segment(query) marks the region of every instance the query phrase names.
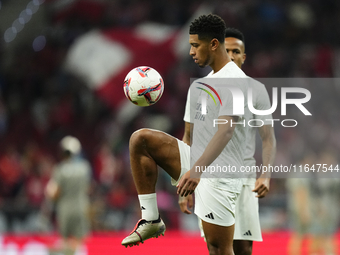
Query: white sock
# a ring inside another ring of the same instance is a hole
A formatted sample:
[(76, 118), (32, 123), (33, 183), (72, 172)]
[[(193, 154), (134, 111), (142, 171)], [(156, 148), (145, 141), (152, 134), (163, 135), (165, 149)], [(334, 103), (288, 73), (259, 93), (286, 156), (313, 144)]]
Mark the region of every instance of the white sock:
[(138, 198), (140, 203), (140, 207), (142, 215), (142, 219), (149, 221), (157, 220), (159, 218), (159, 214), (157, 204), (156, 193), (151, 193), (153, 194), (148, 194), (138, 195)]

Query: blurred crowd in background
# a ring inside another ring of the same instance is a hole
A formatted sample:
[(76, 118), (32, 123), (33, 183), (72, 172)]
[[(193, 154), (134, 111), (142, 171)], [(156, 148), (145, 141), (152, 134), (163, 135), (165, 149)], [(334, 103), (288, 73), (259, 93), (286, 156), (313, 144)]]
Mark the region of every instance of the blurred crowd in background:
[[(25, 30), (30, 30), (29, 23), (14, 39), (6, 34), (7, 27), (0, 27), (2, 36), (0, 42), (0, 232), (20, 232), (53, 231), (54, 207), (44, 198), (44, 189), (56, 163), (60, 160), (57, 143), (66, 135), (73, 135), (79, 139), (83, 148), (83, 155), (92, 165), (91, 212), (92, 231), (126, 230), (139, 218), (139, 206), (130, 170), (128, 145), (130, 135), (139, 128), (150, 127), (165, 131), (181, 139), (184, 131), (183, 114), (190, 78), (203, 76), (209, 72), (209, 68), (201, 69), (194, 63), (188, 53), (175, 59), (167, 69), (161, 72), (165, 82), (164, 95), (158, 103), (150, 107), (124, 112), (123, 80), (113, 85), (121, 100), (119, 106), (110, 105), (81, 78), (64, 67), (68, 51), (77, 39), (93, 30), (122, 29), (127, 30), (145, 22), (152, 22), (170, 26), (180, 31), (204, 1), (188, 0), (165, 1), (139, 0), (92, 1), (72, 0), (22, 1), (23, 10), (28, 3), (40, 6), (30, 22), (34, 23), (34, 17), (40, 18), (39, 30), (32, 27), (32, 31), (21, 37)], [(335, 0), (274, 1), (252, 0), (210, 1), (207, 7), (224, 19), (228, 27), (235, 27), (244, 32), (247, 58), (243, 68), (246, 74), (255, 78), (292, 78), (296, 77), (327, 78), (340, 77), (340, 2)], [(312, 117), (298, 114), (296, 108), (289, 108), (286, 118), (297, 119), (299, 123), (296, 128), (284, 128), (280, 125), (275, 125), (277, 144), (276, 165), (298, 164), (311, 155), (314, 163), (339, 164), (338, 152), (340, 148), (340, 80), (332, 79), (325, 83), (323, 79), (317, 79), (315, 84), (305, 87), (311, 91), (312, 100), (307, 107), (312, 113)], [(272, 179), (269, 195), (260, 201), (260, 215), (263, 229), (289, 229), (289, 215), (287, 211), (290, 196), (286, 189), (295, 185), (286, 185), (286, 178)], [(184, 222), (177, 203), (176, 189), (171, 186), (169, 177), (160, 173), (158, 185), (158, 199), (163, 219), (168, 222), (167, 228), (180, 229), (190, 229), (197, 225), (194, 218), (192, 227)], [(335, 178), (329, 179), (324, 191), (340, 196), (337, 186), (340, 173)], [(13, 1), (0, 0), (0, 16), (11, 15), (6, 9), (13, 9)], [(316, 177), (309, 177), (310, 189), (314, 191), (318, 182)], [(261, 162), (261, 144), (257, 143), (256, 161)], [(148, 65), (148, 58), (139, 61)], [(283, 119), (278, 111), (274, 117)], [(334, 224), (338, 226), (337, 214)], [(271, 95), (271, 84), (267, 89)]]

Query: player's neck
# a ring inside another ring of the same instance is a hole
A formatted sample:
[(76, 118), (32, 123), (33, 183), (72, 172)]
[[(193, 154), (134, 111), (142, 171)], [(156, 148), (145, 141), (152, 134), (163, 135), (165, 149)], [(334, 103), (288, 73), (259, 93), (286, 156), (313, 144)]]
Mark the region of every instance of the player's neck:
[(216, 73), (223, 68), (226, 64), (230, 62), (231, 60), (229, 56), (225, 50), (219, 50), (218, 52), (217, 50), (214, 61), (210, 64), (210, 66), (212, 69), (214, 73)]

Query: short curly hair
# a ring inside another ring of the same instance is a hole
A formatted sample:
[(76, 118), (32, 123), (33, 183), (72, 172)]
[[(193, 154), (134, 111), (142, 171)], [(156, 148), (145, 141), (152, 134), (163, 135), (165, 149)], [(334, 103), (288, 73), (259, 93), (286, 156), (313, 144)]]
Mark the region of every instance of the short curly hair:
[(225, 23), (223, 19), (217, 15), (213, 14), (210, 14), (206, 15), (202, 15), (194, 20), (190, 25), (189, 34), (197, 34), (199, 39), (202, 40), (209, 40), (209, 41), (215, 38), (220, 42), (223, 43), (225, 38), (225, 33), (226, 27)]
[(225, 31), (225, 38), (230, 37), (236, 38), (240, 40), (245, 44), (245, 38), (242, 32), (239, 30), (235, 28), (227, 28)]

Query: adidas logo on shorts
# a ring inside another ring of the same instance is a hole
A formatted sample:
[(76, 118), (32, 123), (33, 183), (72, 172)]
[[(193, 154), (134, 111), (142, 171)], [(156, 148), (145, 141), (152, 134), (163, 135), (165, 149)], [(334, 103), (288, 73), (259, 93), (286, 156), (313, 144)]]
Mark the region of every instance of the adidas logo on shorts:
[(249, 229), (247, 232), (242, 235), (248, 236), (252, 236), (251, 232), (250, 231)]
[(210, 213), (204, 216), (210, 219), (214, 219), (214, 217), (212, 213)]

